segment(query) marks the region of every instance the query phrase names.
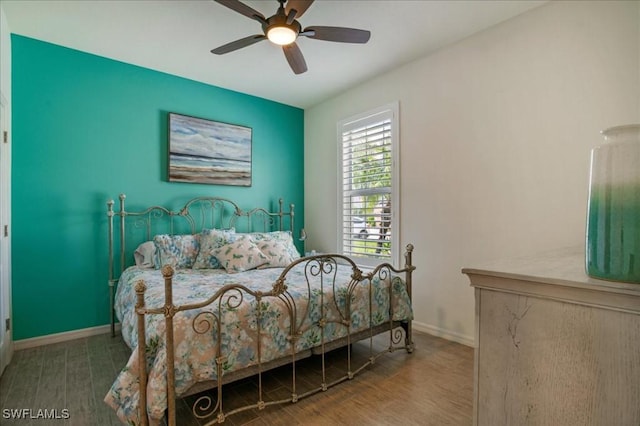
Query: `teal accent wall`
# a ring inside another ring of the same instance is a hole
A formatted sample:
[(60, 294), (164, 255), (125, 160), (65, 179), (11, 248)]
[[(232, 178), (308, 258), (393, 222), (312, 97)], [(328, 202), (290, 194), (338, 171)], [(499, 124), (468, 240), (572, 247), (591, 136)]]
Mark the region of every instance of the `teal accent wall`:
[[(106, 202), (125, 192), (129, 208), (153, 205), (179, 206), (192, 197), (217, 195), (232, 199), (242, 207), (273, 206), (278, 198), (296, 205), (296, 232), (303, 226), (303, 156), (304, 110), (290, 106), (12, 34), (13, 145), (12, 150), (12, 286), (14, 340), (109, 324), (109, 316)], [(253, 131), (253, 178), (251, 188), (167, 182), (167, 114), (172, 112), (251, 127)]]

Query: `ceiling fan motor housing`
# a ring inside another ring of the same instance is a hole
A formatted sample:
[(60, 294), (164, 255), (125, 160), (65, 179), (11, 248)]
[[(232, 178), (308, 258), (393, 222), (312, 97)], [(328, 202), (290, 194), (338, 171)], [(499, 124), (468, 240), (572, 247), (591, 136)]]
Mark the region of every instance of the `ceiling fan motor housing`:
[(266, 19), (266, 21), (262, 24), (262, 28), (266, 36), (272, 28), (281, 27), (287, 28), (294, 32), (296, 36), (301, 32), (301, 26), (299, 22), (295, 20), (289, 24), (287, 22), (287, 16), (283, 14), (278, 13)]

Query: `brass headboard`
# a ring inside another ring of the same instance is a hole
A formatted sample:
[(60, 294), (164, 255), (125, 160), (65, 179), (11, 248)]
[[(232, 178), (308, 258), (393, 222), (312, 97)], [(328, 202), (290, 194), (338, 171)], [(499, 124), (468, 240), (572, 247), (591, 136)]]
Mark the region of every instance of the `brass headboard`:
[[(114, 210), (114, 200), (107, 201), (108, 233), (109, 279), (111, 327), (112, 335), (115, 335), (115, 320), (114, 307), (115, 285), (123, 271), (133, 263), (133, 252), (140, 243), (151, 240), (156, 234), (195, 234), (206, 228), (228, 229), (233, 228), (240, 232), (294, 231), (294, 204), (289, 204), (289, 211), (283, 210), (283, 200), (279, 198), (277, 211), (273, 212), (263, 208), (253, 208), (249, 210), (242, 210), (234, 201), (217, 197), (200, 197), (189, 200), (179, 210), (173, 210), (160, 206), (153, 206), (137, 211), (126, 211), (125, 206), (126, 194), (119, 194), (119, 210)], [(114, 218), (119, 219), (115, 225), (119, 229), (114, 233)]]

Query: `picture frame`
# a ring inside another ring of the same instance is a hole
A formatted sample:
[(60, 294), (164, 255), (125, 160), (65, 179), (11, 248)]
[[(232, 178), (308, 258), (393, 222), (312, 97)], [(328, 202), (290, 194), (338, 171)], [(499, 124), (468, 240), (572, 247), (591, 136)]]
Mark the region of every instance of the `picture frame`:
[(223, 185), (244, 186), (249, 187), (252, 183), (252, 128), (244, 126), (215, 121), (176, 113), (168, 113), (168, 181), (173, 182), (179, 182)]

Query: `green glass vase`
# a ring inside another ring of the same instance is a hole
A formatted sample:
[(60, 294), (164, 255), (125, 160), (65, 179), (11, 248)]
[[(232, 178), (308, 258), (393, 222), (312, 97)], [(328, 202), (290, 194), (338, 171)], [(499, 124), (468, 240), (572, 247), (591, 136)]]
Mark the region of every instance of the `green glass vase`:
[(589, 276), (600, 279), (640, 284), (640, 124), (613, 127), (603, 131), (604, 143), (592, 149), (586, 236), (586, 271)]

